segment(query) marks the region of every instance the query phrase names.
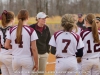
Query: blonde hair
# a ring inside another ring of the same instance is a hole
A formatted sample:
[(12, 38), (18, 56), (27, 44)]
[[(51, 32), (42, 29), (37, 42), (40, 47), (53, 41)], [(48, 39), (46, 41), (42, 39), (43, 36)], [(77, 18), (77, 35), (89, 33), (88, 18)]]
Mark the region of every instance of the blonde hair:
[(3, 27), (5, 28), (8, 23), (10, 23), (10, 21), (14, 19), (15, 16), (13, 12), (11, 11), (3, 11), (2, 16), (1, 22)]
[(62, 18), (61, 23), (62, 28), (63, 27), (65, 31), (71, 32), (73, 29), (74, 28), (75, 28), (77, 32), (77, 25), (76, 27), (74, 16), (71, 14), (65, 14)]
[(95, 21), (95, 15), (94, 15), (90, 13), (85, 17), (85, 19), (92, 27), (92, 34), (94, 39), (94, 43), (99, 43), (100, 42), (99, 37), (98, 29)]
[(18, 21), (19, 19), (17, 30), (16, 35), (17, 39), (16, 37), (16, 43), (20, 44), (22, 39), (22, 31), (23, 21), (27, 19), (28, 19), (29, 15), (28, 11), (24, 9), (23, 8), (20, 12), (19, 10), (18, 17)]

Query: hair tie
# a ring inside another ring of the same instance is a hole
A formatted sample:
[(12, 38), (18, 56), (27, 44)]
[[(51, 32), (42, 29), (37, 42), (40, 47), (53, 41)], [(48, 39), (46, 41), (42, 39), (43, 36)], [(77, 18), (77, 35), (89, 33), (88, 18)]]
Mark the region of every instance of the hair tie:
[(4, 13), (7, 17), (7, 13), (8, 13), (5, 9), (0, 17), (0, 20), (2, 20), (2, 16)]
[(18, 19), (23, 21), (24, 19), (25, 18), (20, 18)]
[(8, 13), (5, 9), (2, 14), (8, 15), (6, 14)]
[(91, 20), (94, 21), (95, 21), (95, 19)]

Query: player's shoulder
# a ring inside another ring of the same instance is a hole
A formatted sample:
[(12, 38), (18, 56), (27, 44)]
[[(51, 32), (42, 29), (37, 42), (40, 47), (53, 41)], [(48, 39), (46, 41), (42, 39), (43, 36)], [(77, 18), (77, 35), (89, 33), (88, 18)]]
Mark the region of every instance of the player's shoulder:
[(10, 32), (10, 35), (16, 28), (17, 30), (17, 25), (13, 26), (9, 28)]
[(14, 29), (17, 28), (17, 25), (10, 27), (10, 29)]
[(56, 39), (60, 34), (64, 32), (65, 31), (61, 30), (54, 33), (54, 35), (55, 41)]
[(31, 30), (35, 30), (33, 28), (27, 25), (25, 25), (23, 27)]
[(2, 31), (4, 30), (8, 30), (13, 26), (8, 26), (6, 27), (2, 28), (4, 27), (0, 27), (1, 32)]
[(17, 25), (10, 27), (9, 31), (10, 30), (11, 31), (16, 29), (17, 27)]
[(88, 29), (88, 28), (84, 30), (80, 33), (81, 38), (82, 37), (87, 34), (91, 32), (91, 29)]
[(65, 31), (61, 30), (56, 32), (55, 31), (54, 36), (57, 36)]
[(80, 37), (78, 34), (72, 31), (71, 34), (77, 39), (81, 38)]
[(83, 29), (80, 27), (78, 27), (78, 31), (79, 29), (82, 33)]
[(31, 36), (34, 31), (35, 30), (31, 27), (26, 25), (23, 26), (24, 28), (29, 34)]

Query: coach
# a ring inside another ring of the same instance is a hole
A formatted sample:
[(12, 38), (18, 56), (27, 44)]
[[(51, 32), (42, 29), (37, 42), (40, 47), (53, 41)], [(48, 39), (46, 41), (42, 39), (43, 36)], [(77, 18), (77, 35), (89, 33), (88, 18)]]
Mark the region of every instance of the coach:
[[(31, 27), (35, 29), (39, 39), (36, 41), (37, 46), (38, 50), (38, 54), (39, 66), (39, 71), (45, 72), (46, 65), (49, 51), (50, 46), (48, 44), (51, 37), (49, 29), (47, 25), (45, 25), (46, 23), (46, 19), (48, 16), (43, 12), (39, 12), (36, 17), (37, 24), (36, 22), (36, 24), (32, 24)], [(44, 73), (38, 73), (38, 75), (44, 75)]]

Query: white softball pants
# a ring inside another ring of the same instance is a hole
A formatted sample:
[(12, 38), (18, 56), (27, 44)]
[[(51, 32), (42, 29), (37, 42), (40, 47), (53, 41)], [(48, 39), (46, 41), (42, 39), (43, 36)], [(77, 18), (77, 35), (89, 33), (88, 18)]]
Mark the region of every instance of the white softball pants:
[(30, 56), (26, 57), (14, 56), (12, 60), (12, 66), (14, 71), (14, 75), (31, 75), (31, 73), (33, 69), (34, 61), (33, 63), (33, 58)]
[(76, 75), (77, 73), (77, 61), (75, 56), (69, 56), (71, 57), (63, 58), (57, 58), (56, 60), (55, 71), (55, 75)]
[(100, 66), (99, 57), (95, 57), (97, 58), (82, 58), (82, 75), (99, 75), (100, 70)]
[(1, 66), (2, 75), (14, 75), (14, 73), (12, 67), (12, 55), (10, 55), (0, 54), (0, 62), (2, 63)]

